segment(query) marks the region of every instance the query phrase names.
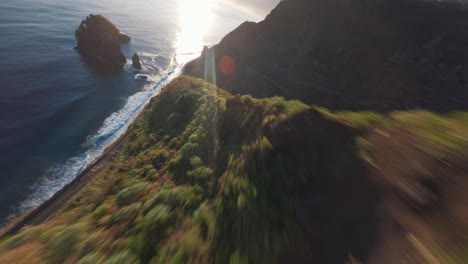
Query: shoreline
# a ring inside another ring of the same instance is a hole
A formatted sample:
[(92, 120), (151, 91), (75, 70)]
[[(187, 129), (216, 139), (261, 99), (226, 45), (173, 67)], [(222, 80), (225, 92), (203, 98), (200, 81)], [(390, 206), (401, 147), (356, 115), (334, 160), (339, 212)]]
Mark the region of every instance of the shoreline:
[[(137, 114), (133, 117), (126, 130), (97, 157), (80, 172), (72, 181), (68, 183), (59, 190), (51, 197), (34, 208), (18, 217), (1, 229), (0, 230), (0, 240), (15, 234), (24, 227), (29, 226), (35, 226), (44, 223), (59, 212), (71, 199), (85, 188), (89, 182), (107, 166), (120, 151), (123, 144), (127, 142), (129, 131), (132, 125), (146, 110), (150, 102), (154, 97), (158, 96), (161, 90), (171, 81), (183, 75), (183, 70), (187, 62), (185, 62), (172, 69), (168, 74), (156, 83), (156, 86), (161, 86), (160, 90), (157, 95), (152, 96)], [(175, 73), (175, 77), (171, 75)]]
[[(114, 142), (105, 149), (103, 153), (92, 162), (69, 183), (63, 187), (50, 198), (33, 209), (14, 220), (0, 232), (0, 239), (13, 235), (24, 227), (29, 226), (42, 224), (58, 213), (73, 197), (84, 189), (94, 178), (98, 174), (118, 155), (123, 144), (127, 142), (129, 133), (128, 129)], [(146, 108), (146, 105), (145, 108), (140, 114), (144, 112)]]
[(154, 97), (158, 96), (160, 92), (170, 81), (183, 75), (183, 69), (186, 63), (182, 63), (174, 68), (164, 77), (156, 83), (155, 87), (160, 86), (160, 91), (155, 95), (150, 97), (149, 99), (132, 119), (123, 133), (113, 142), (97, 157), (80, 172), (72, 181), (68, 183), (59, 190), (51, 197), (29, 211), (16, 218), (0, 230), (0, 240), (15, 234), (24, 227), (42, 224), (54, 216), (77, 194), (84, 189), (91, 180), (107, 166), (120, 151), (121, 146), (128, 140), (129, 130), (134, 122), (139, 118), (141, 114), (145, 112), (150, 102)]
[[(29, 226), (35, 226), (44, 223), (58, 213), (73, 197), (80, 192), (113, 160), (115, 156), (119, 154), (122, 146), (127, 142), (131, 126), (147, 109), (151, 100), (160, 94), (159, 93), (154, 96), (153, 95), (128, 125), (127, 130), (113, 142), (97, 157), (80, 172), (72, 181), (68, 183), (59, 190), (51, 197), (34, 208), (18, 217), (10, 223), (0, 230), (0, 240), (5, 239), (6, 237), (14, 235), (24, 227)], [(160, 89), (162, 90), (170, 81), (182, 75), (182, 70), (185, 64), (182, 64), (181, 72), (171, 78), (171, 74), (176, 70), (174, 69), (168, 74), (166, 78), (162, 78), (158, 83), (164, 82), (163, 83)]]

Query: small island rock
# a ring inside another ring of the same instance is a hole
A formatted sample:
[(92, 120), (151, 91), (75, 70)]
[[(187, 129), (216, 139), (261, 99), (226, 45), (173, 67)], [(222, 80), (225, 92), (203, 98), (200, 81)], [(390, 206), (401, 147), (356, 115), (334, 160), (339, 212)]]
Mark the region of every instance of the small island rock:
[(142, 69), (142, 68), (139, 57), (136, 52), (135, 54), (134, 52), (134, 55), (132, 57), (132, 63), (133, 67), (137, 68), (138, 69)]
[(78, 28), (75, 32), (75, 36), (77, 41), (77, 45), (76, 49), (85, 57), (106, 65), (113, 66), (122, 66), (126, 63), (126, 59), (120, 48), (120, 44), (127, 43), (131, 40), (127, 35), (120, 33), (119, 29), (109, 20), (103, 16), (90, 14), (85, 20), (83, 20)]

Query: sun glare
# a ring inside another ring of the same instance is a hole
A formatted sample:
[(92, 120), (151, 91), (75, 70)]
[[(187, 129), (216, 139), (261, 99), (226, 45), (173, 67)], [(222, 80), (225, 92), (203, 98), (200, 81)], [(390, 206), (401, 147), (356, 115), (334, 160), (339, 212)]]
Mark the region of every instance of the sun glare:
[(180, 30), (178, 34), (176, 46), (178, 58), (181, 59), (193, 56), (198, 56), (198, 54), (202, 49), (204, 45), (203, 37), (207, 33), (212, 17), (212, 13), (213, 5), (215, 0), (182, 0), (179, 4), (179, 24)]

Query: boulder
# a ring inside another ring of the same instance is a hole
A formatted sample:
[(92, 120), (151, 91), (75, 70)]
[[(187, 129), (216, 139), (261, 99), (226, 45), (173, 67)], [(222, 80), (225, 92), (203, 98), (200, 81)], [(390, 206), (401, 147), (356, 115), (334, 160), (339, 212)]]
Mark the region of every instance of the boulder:
[(132, 57), (132, 63), (133, 67), (137, 68), (138, 69), (142, 69), (142, 68), (139, 57), (136, 52), (135, 54), (134, 52), (134, 55)]
[(76, 49), (85, 57), (92, 60), (94, 62), (98, 62), (105, 65), (114, 66), (122, 66), (126, 63), (126, 59), (120, 48), (120, 44), (127, 43), (131, 40), (127, 35), (120, 33), (119, 29), (109, 20), (103, 16), (90, 14), (86, 19), (82, 21), (75, 32), (75, 36), (77, 41), (77, 45)]
[(148, 80), (148, 76), (147, 75), (137, 74), (135, 77), (135, 79), (140, 80)]

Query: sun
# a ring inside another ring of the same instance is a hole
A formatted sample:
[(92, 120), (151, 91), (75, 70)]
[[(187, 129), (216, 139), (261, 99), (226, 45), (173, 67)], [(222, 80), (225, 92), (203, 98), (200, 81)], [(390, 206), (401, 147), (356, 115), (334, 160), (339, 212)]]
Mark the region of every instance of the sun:
[(198, 56), (205, 44), (203, 40), (204, 35), (208, 32), (212, 18), (213, 7), (215, 0), (183, 0), (179, 2), (178, 9), (179, 17), (178, 21), (180, 30), (177, 37), (176, 50), (177, 56), (182, 60), (186, 59), (191, 56)]

